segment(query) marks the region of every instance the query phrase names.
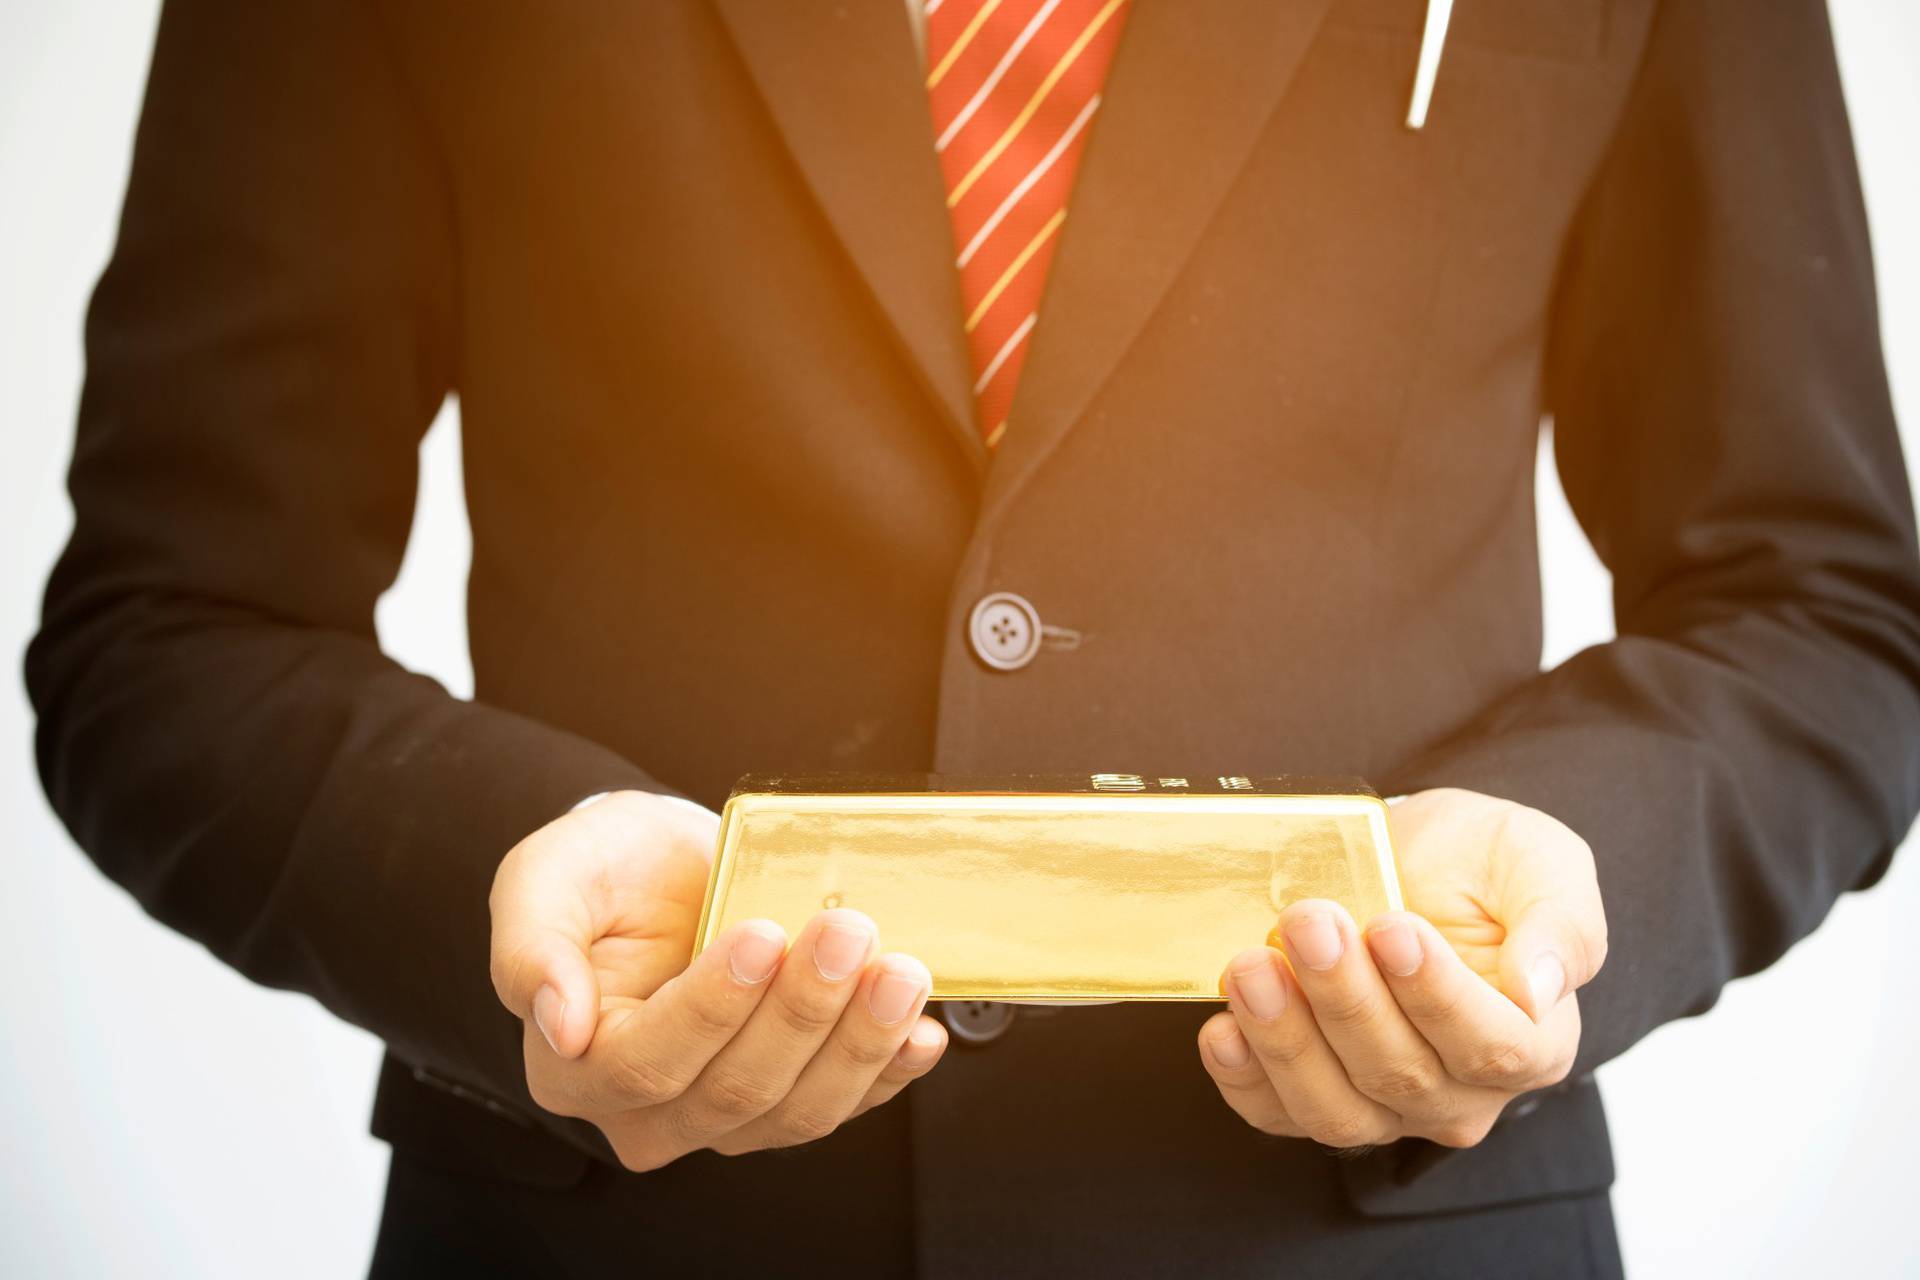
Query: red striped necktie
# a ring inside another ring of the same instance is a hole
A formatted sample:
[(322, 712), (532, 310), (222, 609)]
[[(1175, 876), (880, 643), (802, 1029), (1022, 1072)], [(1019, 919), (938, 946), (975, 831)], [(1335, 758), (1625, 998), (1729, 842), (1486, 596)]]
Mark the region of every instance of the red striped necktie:
[(1076, 170), (1101, 99), (1100, 93), (1128, 11), (1128, 0), (925, 0), (927, 80), (935, 135), (954, 230), (979, 427), (990, 447), (997, 446), (1007, 426), (1007, 414), (1038, 316), (1043, 284), (1059, 239)]

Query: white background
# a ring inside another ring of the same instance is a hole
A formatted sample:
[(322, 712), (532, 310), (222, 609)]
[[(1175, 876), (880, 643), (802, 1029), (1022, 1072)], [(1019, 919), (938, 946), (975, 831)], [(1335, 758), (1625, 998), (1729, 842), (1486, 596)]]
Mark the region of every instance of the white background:
[[(0, 859), (0, 989), (4, 990), (0, 1101), (0, 1275), (345, 1275), (364, 1270), (377, 1217), (386, 1150), (364, 1133), (379, 1046), (303, 998), (257, 990), (146, 918), (78, 854), (44, 805), (31, 768), (31, 718), (16, 674), (0, 678)], [(1629, 1267), (1639, 1275), (1890, 1275), (1920, 1271), (1920, 1235), (1912, 1220), (1920, 1116), (1911, 1068), (1920, 1060), (1920, 960), (1910, 943), (1920, 902), (1920, 857), (1907, 856), (1876, 891), (1844, 901), (1819, 933), (1768, 973), (1735, 986), (1709, 1017), (1668, 1027), (1603, 1072), (1621, 1173), (1614, 1197)], [(11, 672), (37, 618), (37, 591), (71, 519), (61, 487), (81, 371), (80, 323), (86, 295), (110, 247), (157, 9), (156, 0), (0, 0), (0, 514), (0, 652)], [(1920, 416), (1920, 7), (1907, 0), (1836, 0), (1834, 17), (1876, 240), (1886, 344), (1897, 406)], [(470, 691), (461, 609), (467, 551), (453, 414), (427, 442), (419, 524), (401, 581), (380, 608), (381, 633), (401, 660)], [(1542, 466), (1548, 662), (1610, 633), (1607, 585)]]

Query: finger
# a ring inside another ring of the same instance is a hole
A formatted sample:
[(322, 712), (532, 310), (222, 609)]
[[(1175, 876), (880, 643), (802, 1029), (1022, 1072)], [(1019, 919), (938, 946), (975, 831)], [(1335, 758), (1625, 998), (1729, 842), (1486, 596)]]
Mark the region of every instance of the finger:
[(1350, 1082), (1345, 1067), (1320, 1032), (1311, 1007), (1277, 951), (1264, 947), (1244, 952), (1231, 963), (1223, 983), (1234, 1018), (1286, 1111), (1306, 1135), (1330, 1147), (1349, 1148), (1391, 1141), (1401, 1135), (1400, 1117), (1361, 1092)]
[(1261, 1063), (1256, 1059), (1231, 1010), (1215, 1014), (1199, 1029), (1198, 1044), (1203, 1064), (1227, 1104), (1249, 1125), (1268, 1134), (1295, 1137), (1307, 1136), (1289, 1117)]
[(688, 1150), (701, 1147), (766, 1113), (785, 1098), (838, 1022), (859, 984), (878, 933), (872, 921), (861, 912), (840, 907), (817, 914), (802, 931), (766, 995), (744, 1025), (703, 1070), (698, 1080), (657, 1118)]
[(1517, 920), (1511, 921), (1498, 959), (1502, 989), (1537, 1022), (1544, 1021), (1562, 999), (1592, 979), (1605, 957), (1605, 921), (1600, 911), (1596, 891), (1590, 904), (1544, 899), (1523, 910)]
[(512, 1013), (535, 1024), (554, 1053), (570, 1059), (583, 1053), (591, 1040), (599, 1012), (599, 985), (588, 953), (594, 937), (591, 907), (578, 892), (575, 877), (564, 873), (556, 859), (529, 855), (518, 849), (502, 862), (489, 898), (492, 923), (490, 969), (497, 996)]
[(1469, 1103), (1437, 1054), (1401, 1010), (1360, 939), (1350, 915), (1339, 904), (1319, 899), (1291, 904), (1283, 913), (1276, 931), (1291, 964), (1293, 976), (1311, 1007), (1320, 1031), (1354, 1086), (1364, 1095), (1406, 1117), (1429, 1123), (1446, 1119)]
[(529, 1043), (528, 1076), (537, 1101), (560, 1114), (596, 1114), (656, 1106), (680, 1097), (721, 1049), (738, 1033), (764, 998), (785, 951), (785, 932), (771, 920), (748, 920), (731, 927), (646, 1000), (608, 1014), (587, 1053), (573, 1062), (539, 1055)]
[(909, 1084), (927, 1074), (940, 1060), (948, 1045), (947, 1032), (939, 1021), (923, 1015), (915, 1023), (906, 1041), (881, 1072), (849, 1119), (854, 1118), (890, 1100)]
[(1599, 970), (1606, 954), (1607, 928), (1591, 850), (1577, 834), (1545, 813), (1524, 807), (1513, 812), (1502, 825), (1500, 843), (1507, 860), (1494, 913), (1507, 929), (1497, 964), (1501, 989), (1538, 1023), (1567, 994), (1588, 983)]
[(931, 976), (925, 966), (911, 956), (892, 954), (881, 957), (865, 971), (853, 996), (831, 1033), (801, 1072), (788, 1094), (765, 1114), (729, 1134), (719, 1150), (795, 1145), (827, 1136), (851, 1115), (884, 1069), (903, 1046), (931, 989)]
[(1465, 1083), (1511, 1093), (1553, 1082), (1566, 1071), (1578, 1039), (1577, 1001), (1563, 1001), (1543, 1024), (1536, 1024), (1521, 1007), (1468, 966), (1428, 921), (1410, 912), (1391, 912), (1377, 917), (1368, 925), (1367, 942), (1399, 1007), (1439, 1056), (1450, 1076)]

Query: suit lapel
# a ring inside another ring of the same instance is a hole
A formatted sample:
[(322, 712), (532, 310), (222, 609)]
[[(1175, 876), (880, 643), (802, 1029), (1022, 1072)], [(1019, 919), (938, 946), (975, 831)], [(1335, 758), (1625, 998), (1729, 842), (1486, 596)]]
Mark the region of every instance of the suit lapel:
[(919, 60), (901, 0), (864, 0), (835, 6), (806, 0), (714, 0), (806, 181), (920, 373), (951, 434), (979, 469), (987, 458), (976, 429), (953, 248)]
[(1330, 0), (1136, 0), (1111, 69), (1101, 109), (1070, 199), (1069, 212), (1003, 442), (989, 475), (983, 519), (1003, 506), (1073, 427), (1168, 289), (1272, 114), (1315, 34)]

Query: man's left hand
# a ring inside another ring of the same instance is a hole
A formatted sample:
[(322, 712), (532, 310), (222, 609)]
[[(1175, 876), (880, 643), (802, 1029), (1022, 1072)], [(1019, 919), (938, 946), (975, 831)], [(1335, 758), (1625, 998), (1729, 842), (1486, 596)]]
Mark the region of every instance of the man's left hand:
[(1231, 961), (1221, 982), (1230, 1006), (1200, 1029), (1199, 1054), (1225, 1099), (1249, 1124), (1268, 1133), (1312, 1139), (1334, 1148), (1359, 1148), (1416, 1135), (1455, 1148), (1479, 1143), (1513, 1097), (1564, 1080), (1574, 1060), (1581, 1030), (1576, 991), (1598, 971), (1606, 952), (1606, 927), (1591, 851), (1577, 834), (1540, 811), (1478, 793), (1450, 789), (1421, 792), (1395, 805), (1389, 822), (1407, 911), (1382, 913), (1361, 933), (1346, 910), (1327, 900), (1294, 903), (1282, 915), (1271, 946), (1246, 951)]

